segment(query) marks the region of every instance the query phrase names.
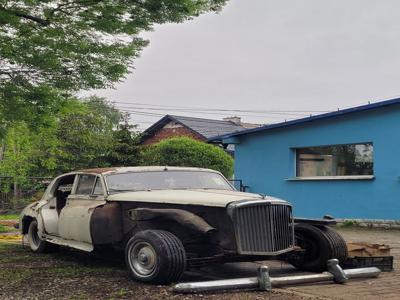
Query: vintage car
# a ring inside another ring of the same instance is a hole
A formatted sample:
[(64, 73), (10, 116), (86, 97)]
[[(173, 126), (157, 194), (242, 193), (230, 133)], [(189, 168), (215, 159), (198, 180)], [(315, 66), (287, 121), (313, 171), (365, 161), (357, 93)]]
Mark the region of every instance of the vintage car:
[(288, 261), (300, 269), (318, 271), (325, 269), (327, 260), (334, 257), (342, 261), (347, 257), (346, 244), (341, 236), (328, 226), (332, 220), (309, 220), (293, 218), (292, 207), (288, 202), (268, 196), (237, 191), (221, 173), (207, 169), (175, 167), (121, 167), (83, 170), (62, 175), (54, 179), (47, 188), (41, 200), (31, 204), (22, 211), (19, 224), (22, 234), (27, 236), (31, 250), (35, 252), (53, 251), (60, 245), (90, 252), (109, 245), (124, 250), (127, 268), (134, 279), (145, 282), (166, 283), (177, 281), (186, 269), (214, 263), (279, 259)]

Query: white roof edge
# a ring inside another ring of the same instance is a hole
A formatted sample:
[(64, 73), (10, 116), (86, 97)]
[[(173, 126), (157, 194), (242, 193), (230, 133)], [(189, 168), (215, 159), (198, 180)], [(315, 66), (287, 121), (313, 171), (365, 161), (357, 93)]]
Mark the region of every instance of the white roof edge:
[(187, 167), (165, 166), (139, 166), (135, 167), (118, 167), (113, 170), (108, 171), (101, 173), (104, 174), (111, 174), (133, 172), (143, 172), (162, 171), (187, 171), (208, 172), (219, 173), (221, 172), (215, 170), (203, 168)]

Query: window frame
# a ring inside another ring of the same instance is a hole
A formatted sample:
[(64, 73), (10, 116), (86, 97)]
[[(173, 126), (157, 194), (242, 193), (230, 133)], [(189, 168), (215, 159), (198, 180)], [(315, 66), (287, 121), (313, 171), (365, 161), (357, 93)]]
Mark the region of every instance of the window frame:
[[(77, 196), (88, 196), (92, 195), (93, 190), (95, 182), (96, 182), (96, 176), (95, 174), (85, 173), (79, 173), (75, 180), (76, 180), (75, 186), (73, 190), (74, 190), (74, 195)], [(93, 185), (92, 185), (90, 193), (88, 194), (77, 193), (80, 180), (82, 176), (93, 176), (95, 180), (94, 181)]]
[[(103, 180), (102, 176), (97, 175), (94, 182), (90, 196), (95, 197), (106, 196), (106, 192), (104, 180)], [(102, 192), (101, 194), (94, 194), (95, 188), (98, 181), (100, 181)]]
[[(375, 179), (375, 162), (374, 158), (375, 146), (372, 141), (364, 142), (343, 143), (335, 144), (315, 145), (311, 146), (291, 147), (294, 166), (293, 171), (294, 169), (294, 177), (285, 179), (288, 181), (311, 181), (318, 180), (316, 181), (323, 180), (371, 180)], [(372, 174), (368, 175), (343, 175), (321, 176), (298, 176), (298, 150), (302, 149), (324, 147), (344, 146), (349, 145), (360, 145), (363, 144), (368, 144), (372, 145), (373, 149), (372, 154), (372, 164), (373, 162), (372, 170)]]
[[(75, 180), (73, 186), (72, 191), (69, 197), (73, 196), (73, 199), (96, 199), (100, 200), (104, 199), (107, 194), (106, 195), (105, 185), (104, 181), (101, 175), (97, 174), (89, 173), (77, 173), (75, 177)], [(77, 192), (79, 181), (82, 175), (85, 175), (94, 176), (95, 178), (93, 185), (89, 194), (78, 194)], [(94, 190), (97, 180), (101, 180), (102, 190), (102, 194), (93, 194)]]

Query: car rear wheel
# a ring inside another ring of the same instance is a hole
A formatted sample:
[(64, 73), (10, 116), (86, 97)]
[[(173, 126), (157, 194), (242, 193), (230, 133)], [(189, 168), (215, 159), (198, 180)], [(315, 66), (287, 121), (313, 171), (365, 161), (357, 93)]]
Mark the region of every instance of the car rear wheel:
[(30, 224), (29, 223), (28, 234), (28, 242), (30, 247), (33, 252), (41, 253), (45, 252), (49, 252), (58, 249), (57, 245), (51, 244), (41, 239), (38, 233), (38, 225), (36, 220), (32, 220)]
[(186, 253), (181, 241), (174, 235), (168, 231), (158, 230), (146, 230), (136, 234), (128, 242), (125, 249), (125, 256), (126, 264), (132, 277), (136, 280), (145, 282), (164, 283), (176, 282), (182, 275), (186, 268)]
[(293, 259), (289, 259), (290, 263), (300, 270), (319, 272), (323, 271), (327, 269), (327, 261), (333, 258), (337, 258), (340, 263), (344, 263), (347, 257), (347, 246), (345, 241), (341, 236), (341, 235), (334, 230), (326, 226), (315, 226), (307, 224), (296, 224), (294, 229), (295, 231), (296, 244), (304, 250), (303, 257)]

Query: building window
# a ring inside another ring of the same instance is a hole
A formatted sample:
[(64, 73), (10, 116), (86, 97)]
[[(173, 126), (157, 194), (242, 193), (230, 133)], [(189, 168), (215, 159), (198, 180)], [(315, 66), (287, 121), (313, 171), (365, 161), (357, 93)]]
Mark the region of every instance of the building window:
[(354, 144), (336, 145), (316, 147), (300, 148), (295, 149), (296, 151), (296, 177), (308, 177), (331, 176), (369, 176), (373, 175), (373, 143), (361, 143), (359, 144)]

